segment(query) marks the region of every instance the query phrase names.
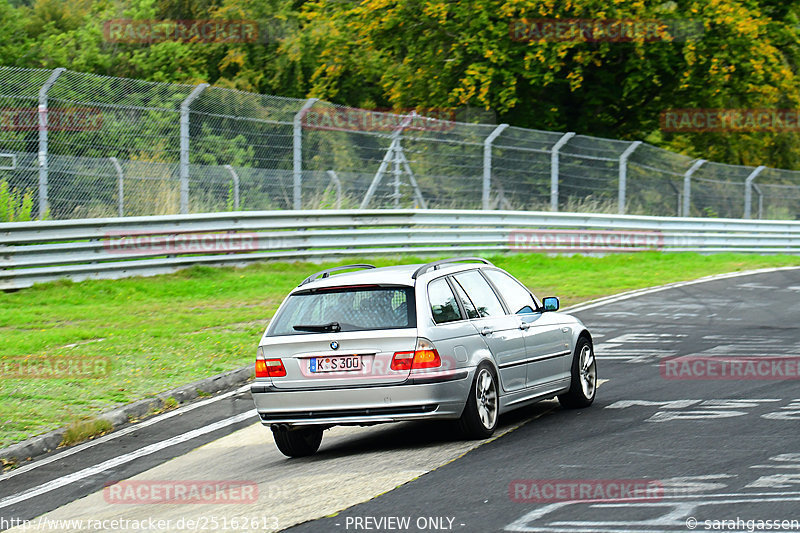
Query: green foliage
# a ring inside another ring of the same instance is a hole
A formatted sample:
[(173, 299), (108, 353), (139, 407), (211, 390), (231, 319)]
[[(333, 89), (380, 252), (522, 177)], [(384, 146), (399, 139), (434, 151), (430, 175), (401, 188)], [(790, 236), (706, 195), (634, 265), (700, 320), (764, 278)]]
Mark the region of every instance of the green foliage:
[(11, 222), (28, 221), (32, 220), (33, 204), (33, 193), (30, 189), (23, 192), (16, 191), (10, 187), (6, 180), (0, 180), (0, 222)]
[[(367, 0), (361, 3), (310, 1), (303, 8), (305, 31), (291, 39), (301, 58), (312, 58), (308, 92), (312, 95), (357, 104), (371, 101), (402, 108), (421, 106), (439, 107), (478, 106), (497, 111), (501, 122), (538, 129), (581, 132), (603, 137), (639, 139), (659, 132), (660, 111), (673, 108), (749, 108), (796, 109), (800, 103), (797, 69), (800, 47), (796, 25), (800, 11), (796, 3), (786, 7), (733, 0), (695, 0), (659, 3), (539, 0), (394, 2), (389, 0)], [(511, 24), (524, 18), (665, 20), (671, 18), (698, 20), (704, 26), (701, 36), (681, 41), (582, 42), (578, 41), (514, 40), (509, 36)], [(795, 133), (767, 132), (750, 134), (702, 133), (660, 135), (660, 145), (721, 162), (756, 165), (763, 163), (785, 168), (800, 167), (800, 160), (790, 146), (798, 141)]]

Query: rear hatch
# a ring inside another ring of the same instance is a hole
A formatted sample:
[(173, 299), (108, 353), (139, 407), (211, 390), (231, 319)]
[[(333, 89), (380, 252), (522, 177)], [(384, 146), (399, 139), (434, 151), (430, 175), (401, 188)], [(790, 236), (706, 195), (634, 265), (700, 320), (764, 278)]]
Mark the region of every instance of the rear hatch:
[(410, 370), (393, 370), (391, 366), (394, 353), (415, 351), (417, 335), (413, 287), (370, 285), (337, 287), (300, 291), (290, 295), (279, 310), (261, 342), (261, 351), (265, 359), (281, 359), (286, 371), (286, 376), (271, 378), (274, 387), (284, 389), (313, 389), (359, 387), (403, 383), (408, 377)]

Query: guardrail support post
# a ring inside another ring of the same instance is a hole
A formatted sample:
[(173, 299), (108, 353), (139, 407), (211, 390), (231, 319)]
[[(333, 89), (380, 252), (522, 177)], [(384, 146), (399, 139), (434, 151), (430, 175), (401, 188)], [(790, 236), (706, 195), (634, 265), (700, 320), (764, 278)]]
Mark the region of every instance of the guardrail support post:
[(48, 180), (49, 166), (48, 143), (48, 92), (57, 79), (66, 69), (64, 68), (56, 68), (42, 87), (39, 92), (38, 112), (39, 134), (38, 160), (39, 164), (39, 218), (43, 220), (47, 213), (49, 201), (48, 194)]
[(231, 165), (227, 164), (223, 166), (228, 170), (232, 177), (233, 181), (233, 191), (234, 209), (238, 211), (240, 204), (240, 192), (239, 177), (237, 173)]
[(556, 212), (558, 211), (559, 194), (559, 151), (570, 139), (576, 135), (574, 132), (568, 132), (561, 137), (551, 149), (551, 211)]
[(497, 137), (508, 127), (508, 124), (504, 123), (497, 126), (487, 137), (484, 141), (483, 168), (482, 206), (482, 210), (490, 210), (490, 205), (491, 175), (492, 169), (492, 144)]
[(753, 182), (758, 175), (766, 168), (763, 164), (754, 169), (746, 179), (745, 182), (744, 216), (745, 219), (751, 219), (751, 210), (752, 194)]
[(189, 192), (189, 173), (190, 111), (190, 105), (202, 92), (210, 84), (202, 83), (195, 87), (192, 91), (181, 104), (180, 109), (180, 166), (179, 170), (180, 180), (180, 213), (184, 214), (188, 213)]
[(116, 157), (110, 157), (109, 159), (114, 167), (117, 174), (118, 188), (118, 216), (123, 218), (124, 214), (124, 173), (118, 160)]
[(619, 178), (618, 201), (618, 214), (625, 214), (626, 208), (627, 169), (628, 160), (630, 156), (642, 143), (642, 141), (636, 141), (629, 145), (626, 149), (620, 156), (619, 161)]
[(707, 161), (703, 159), (699, 159), (688, 169), (684, 175), (683, 206), (683, 211), (682, 215), (689, 218), (691, 198), (691, 175)]
[(318, 100), (317, 98), (309, 98), (295, 115), (293, 119), (293, 210), (300, 210), (302, 207), (302, 119), (305, 115), (308, 109), (312, 107)]

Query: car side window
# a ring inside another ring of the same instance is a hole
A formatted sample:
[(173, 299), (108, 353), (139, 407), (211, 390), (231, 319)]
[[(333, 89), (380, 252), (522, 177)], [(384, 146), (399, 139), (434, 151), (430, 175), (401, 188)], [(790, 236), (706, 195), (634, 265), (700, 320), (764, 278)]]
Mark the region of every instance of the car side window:
[(428, 286), (428, 295), (432, 313), (435, 323), (440, 324), (451, 322), (464, 319), (451, 288), (444, 277), (431, 282)]
[(474, 305), (464, 291), (464, 290), (457, 281), (453, 280), (453, 286), (458, 297), (461, 302), (464, 309), (466, 311), (467, 317), (471, 319), (476, 318), (481, 318), (477, 310)]
[(485, 269), (484, 273), (499, 291), (502, 297), (505, 301), (511, 313), (516, 314), (536, 313), (537, 306), (535, 301), (527, 289), (514, 279), (505, 273), (497, 270)]
[(477, 271), (468, 271), (454, 276), (476, 308), (480, 317), (497, 316), (504, 316), (505, 312), (499, 300), (491, 287), (483, 276)]

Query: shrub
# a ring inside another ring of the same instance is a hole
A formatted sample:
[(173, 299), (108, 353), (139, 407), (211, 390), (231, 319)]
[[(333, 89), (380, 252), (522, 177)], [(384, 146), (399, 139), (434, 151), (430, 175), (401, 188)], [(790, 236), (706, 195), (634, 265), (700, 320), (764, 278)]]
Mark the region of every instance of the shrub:
[(0, 222), (5, 222), (28, 221), (32, 220), (33, 202), (33, 192), (29, 190), (22, 192), (11, 189), (7, 181), (0, 179)]

